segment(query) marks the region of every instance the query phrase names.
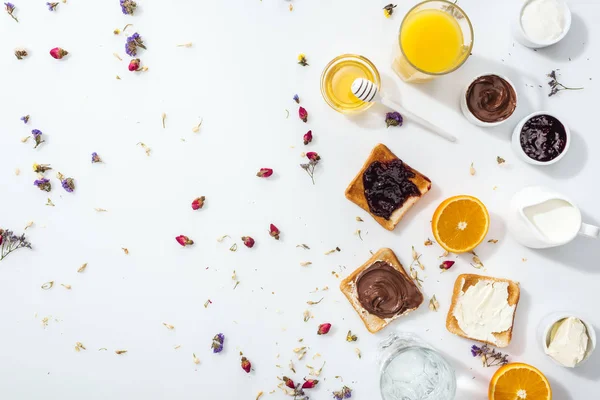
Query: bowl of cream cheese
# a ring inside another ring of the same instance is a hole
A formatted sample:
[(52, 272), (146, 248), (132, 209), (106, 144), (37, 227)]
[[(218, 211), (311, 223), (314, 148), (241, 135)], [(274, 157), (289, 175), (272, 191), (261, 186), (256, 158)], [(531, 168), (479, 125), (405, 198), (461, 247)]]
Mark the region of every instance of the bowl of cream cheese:
[(567, 34), (571, 26), (572, 16), (569, 8), (565, 0), (526, 0), (520, 8), (518, 18), (513, 24), (513, 33), (517, 41), (527, 47), (534, 48), (543, 48), (555, 44), (564, 38)]
[(579, 366), (587, 360), (593, 352), (596, 346), (596, 335), (593, 326), (582, 319), (570, 313), (554, 313), (544, 318), (540, 326), (541, 330), (541, 339), (544, 352), (556, 363), (564, 367), (573, 368)]

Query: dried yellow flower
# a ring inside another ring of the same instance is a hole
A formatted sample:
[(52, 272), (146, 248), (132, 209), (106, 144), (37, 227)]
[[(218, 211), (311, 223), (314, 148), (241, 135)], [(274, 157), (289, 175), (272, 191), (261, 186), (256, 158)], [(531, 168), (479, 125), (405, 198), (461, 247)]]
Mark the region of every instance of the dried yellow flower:
[(324, 298), (319, 299), (321, 300), (314, 302), (316, 301), (307, 301), (307, 304), (310, 305), (315, 305), (320, 303)]
[(193, 353), (193, 361), (195, 365), (196, 363), (196, 365), (200, 363), (200, 362), (199, 358), (194, 354), (196, 353)]
[(472, 176), (476, 174), (476, 171), (474, 167), (474, 163), (471, 163), (469, 171)]
[(222, 242), (225, 238), (229, 238), (231, 236), (227, 235), (224, 235), (218, 238), (217, 239), (218, 242)]
[(428, 238), (424, 243), (425, 246), (429, 246), (433, 245), (433, 241), (432, 240)]
[(125, 255), (128, 255), (129, 254), (129, 250), (127, 248), (123, 248), (122, 246), (122, 249)]
[(65, 289), (70, 290), (71, 290), (72, 286), (69, 284), (61, 284), (61, 287), (62, 285)]
[(362, 357), (360, 349), (356, 348), (355, 347), (355, 352), (360, 360), (361, 357), (362, 359)]
[(114, 57), (118, 59), (120, 61), (122, 61), (122, 58), (118, 55), (120, 54), (114, 53), (113, 52)]
[(107, 212), (107, 210), (102, 208), (94, 208), (95, 211), (100, 212)]
[(117, 350), (114, 352), (118, 355), (124, 354), (128, 352), (127, 350)]
[(174, 330), (176, 328), (173, 325), (166, 323), (163, 322), (163, 324), (166, 328), (170, 330)]
[(505, 159), (501, 158), (503, 157), (497, 156), (497, 160), (496, 158), (498, 164), (500, 165), (504, 163), (505, 163)]
[(313, 263), (308, 261), (306, 262), (301, 262), (300, 265), (301, 266), (305, 267), (310, 265)]
[(187, 42), (189, 43), (178, 44), (177, 47), (184, 47), (189, 48), (193, 46), (192, 42)]
[(44, 290), (48, 290), (52, 288), (54, 284), (54, 281), (50, 281), (45, 283), (40, 287)]
[(433, 311), (438, 311), (439, 307), (439, 304), (437, 300), (435, 295), (433, 295), (429, 302), (429, 309)]
[(32, 221), (30, 221), (26, 223), (24, 230), (26, 230), (32, 226), (33, 226), (34, 222)]
[(15, 169), (15, 174), (16, 176), (20, 175), (20, 169), (18, 168)]
[(27, 137), (23, 137), (21, 140), (22, 143), (26, 143), (31, 137), (29, 136), (25, 136)]
[(151, 150), (147, 145), (142, 142), (138, 142), (137, 145), (139, 145), (144, 149), (147, 156), (150, 156)]
[(492, 243), (494, 244), (498, 243), (498, 240), (494, 239), (490, 239), (489, 241), (488, 239), (488, 243)]
[(75, 351), (80, 352), (82, 350), (86, 350), (85, 346), (80, 342), (76, 342), (75, 347)]
[(165, 125), (166, 116), (166, 113), (163, 112), (161, 116), (163, 130), (166, 126)]
[(303, 318), (304, 322), (306, 322), (311, 318), (311, 314), (309, 310), (305, 310), (303, 314)]
[(360, 222), (364, 222), (358, 215), (356, 218), (356, 221)]
[(198, 133), (200, 130), (200, 128), (203, 122), (203, 119), (201, 119), (201, 120), (197, 125), (192, 128), (192, 130), (194, 133)]
[(262, 395), (263, 395), (263, 391), (260, 391), (257, 395), (255, 400), (259, 400)]

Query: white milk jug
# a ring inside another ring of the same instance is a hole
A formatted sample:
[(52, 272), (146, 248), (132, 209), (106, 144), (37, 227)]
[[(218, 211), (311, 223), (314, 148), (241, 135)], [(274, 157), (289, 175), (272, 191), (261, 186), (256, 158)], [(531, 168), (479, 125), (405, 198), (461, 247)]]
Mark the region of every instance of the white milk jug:
[(578, 234), (589, 237), (596, 238), (600, 235), (600, 228), (582, 222), (581, 212), (573, 202), (565, 196), (542, 187), (528, 187), (516, 193), (512, 198), (507, 221), (509, 231), (516, 240), (527, 247), (536, 248), (545, 248), (559, 246), (567, 243), (574, 239)]

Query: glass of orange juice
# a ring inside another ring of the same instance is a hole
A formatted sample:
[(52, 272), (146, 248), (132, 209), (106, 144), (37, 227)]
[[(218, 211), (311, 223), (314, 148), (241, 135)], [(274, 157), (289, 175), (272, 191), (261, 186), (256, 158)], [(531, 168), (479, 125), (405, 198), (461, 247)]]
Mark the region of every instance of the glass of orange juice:
[(473, 44), (473, 29), (469, 19), (462, 9), (455, 4), (445, 0), (427, 0), (415, 6), (407, 13), (402, 22), (394, 54), (392, 68), (404, 81), (417, 83), (424, 82), (453, 71), (460, 67), (470, 55)]

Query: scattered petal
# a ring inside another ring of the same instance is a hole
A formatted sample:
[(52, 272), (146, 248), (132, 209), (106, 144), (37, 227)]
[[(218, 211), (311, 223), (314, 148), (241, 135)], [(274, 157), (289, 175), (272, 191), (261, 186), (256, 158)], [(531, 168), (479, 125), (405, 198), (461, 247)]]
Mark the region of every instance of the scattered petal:
[(429, 309), (433, 311), (438, 311), (439, 307), (439, 304), (437, 300), (435, 295), (433, 295), (429, 302)]
[(470, 175), (472, 175), (472, 176), (476, 174), (476, 171), (474, 167), (474, 163), (471, 163), (469, 171)]

